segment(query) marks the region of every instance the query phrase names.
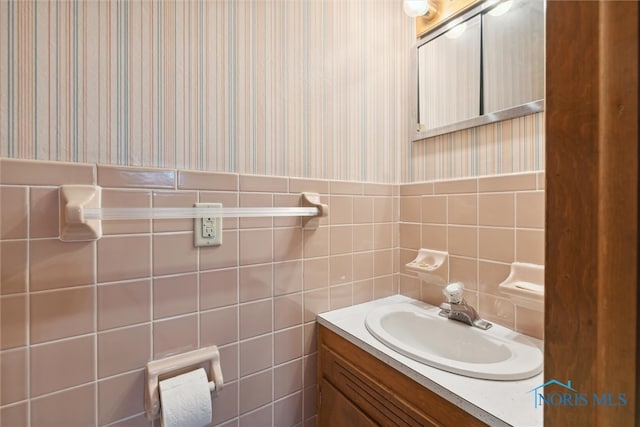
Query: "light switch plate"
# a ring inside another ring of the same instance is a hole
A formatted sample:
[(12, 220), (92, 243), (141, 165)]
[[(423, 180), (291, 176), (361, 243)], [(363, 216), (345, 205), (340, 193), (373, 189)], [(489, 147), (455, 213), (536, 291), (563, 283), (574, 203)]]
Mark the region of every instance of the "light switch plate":
[[(222, 217), (202, 217), (198, 218), (194, 218), (194, 247), (214, 246), (218, 246), (222, 244)], [(195, 207), (223, 208), (221, 203), (196, 203)]]

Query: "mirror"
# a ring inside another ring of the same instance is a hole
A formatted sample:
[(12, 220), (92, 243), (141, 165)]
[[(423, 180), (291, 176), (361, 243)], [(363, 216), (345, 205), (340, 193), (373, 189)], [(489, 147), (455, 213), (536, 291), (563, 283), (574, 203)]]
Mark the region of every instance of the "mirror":
[[(459, 24), (418, 49), (419, 72), (419, 123), (431, 129), (473, 118), (479, 116), (480, 94), (480, 50), (481, 46), (480, 19), (479, 15)], [(453, 102), (443, 103), (444, 98)]]
[(508, 0), (482, 14), (483, 60), (483, 88), (484, 112), (494, 112), (544, 98), (544, 1), (529, 0), (525, 1), (516, 1)]
[(481, 125), (543, 111), (544, 83), (544, 0), (509, 0), (498, 3), (489, 1), (477, 5), (426, 35), (424, 39), (418, 41), (415, 51), (414, 83), (416, 96), (414, 102), (413, 141)]

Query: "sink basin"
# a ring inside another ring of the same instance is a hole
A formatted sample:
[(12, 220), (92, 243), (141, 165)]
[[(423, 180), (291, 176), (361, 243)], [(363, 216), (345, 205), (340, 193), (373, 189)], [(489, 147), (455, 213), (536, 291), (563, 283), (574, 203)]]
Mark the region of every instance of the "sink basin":
[(543, 355), (534, 340), (496, 324), (490, 330), (482, 330), (438, 315), (438, 308), (420, 302), (407, 302), (379, 307), (369, 312), (365, 321), (366, 327), (373, 336), (387, 346), (400, 353), (419, 362), (453, 373), (475, 378), (495, 380), (518, 380), (531, 377), (541, 372), (543, 365)]

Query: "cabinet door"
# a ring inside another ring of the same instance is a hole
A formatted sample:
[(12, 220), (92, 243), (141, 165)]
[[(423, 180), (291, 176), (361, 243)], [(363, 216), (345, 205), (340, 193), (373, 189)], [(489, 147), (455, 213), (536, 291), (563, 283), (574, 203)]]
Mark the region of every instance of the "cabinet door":
[(319, 382), (319, 390), (318, 427), (334, 427), (338, 426), (361, 427), (372, 427), (378, 425), (368, 417), (339, 391), (322, 377)]
[(476, 16), (460, 24), (443, 34), (419, 47), (418, 52), (418, 62), (419, 124), (426, 130), (434, 129), (478, 117), (480, 113), (480, 82), (481, 36), (480, 15)]
[(531, 102), (544, 99), (544, 0), (508, 0), (500, 3), (483, 14), (482, 32), (483, 40), (483, 84), (484, 114), (496, 112)]

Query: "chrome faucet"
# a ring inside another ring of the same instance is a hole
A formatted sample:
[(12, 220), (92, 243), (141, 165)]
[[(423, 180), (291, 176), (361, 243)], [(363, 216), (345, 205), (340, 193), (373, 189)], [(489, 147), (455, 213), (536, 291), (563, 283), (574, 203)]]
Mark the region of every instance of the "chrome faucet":
[(449, 319), (460, 321), (469, 325), (477, 327), (481, 329), (486, 330), (490, 328), (492, 324), (480, 318), (475, 309), (469, 305), (467, 303), (462, 296), (464, 289), (462, 282), (455, 282), (446, 286), (443, 292), (447, 300), (440, 305), (441, 310), (438, 314)]

